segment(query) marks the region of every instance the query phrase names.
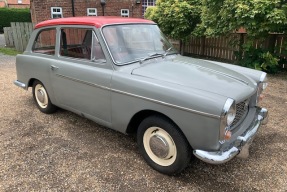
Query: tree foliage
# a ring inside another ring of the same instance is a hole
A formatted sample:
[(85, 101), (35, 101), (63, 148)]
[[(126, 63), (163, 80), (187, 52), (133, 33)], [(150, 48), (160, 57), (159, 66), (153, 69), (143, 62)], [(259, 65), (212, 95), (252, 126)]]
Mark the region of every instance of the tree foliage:
[(195, 31), (197, 35), (215, 36), (229, 33), (237, 30), (242, 27), (245, 28), (249, 36), (254, 38), (265, 37), (271, 32), (285, 32), (287, 28), (287, 5), (286, 0), (202, 0), (202, 6), (201, 23)]
[(287, 29), (287, 0), (157, 0), (155, 7), (148, 7), (145, 17), (158, 23), (162, 31), (169, 36), (176, 39), (183, 39), (190, 35), (205, 36), (212, 36), (225, 35), (241, 28), (245, 28), (249, 36), (255, 38), (264, 37), (271, 32), (285, 32)]
[(284, 33), (287, 32), (287, 0), (185, 0), (157, 0), (156, 6), (148, 8), (145, 17), (158, 23), (162, 31), (167, 35), (172, 38), (180, 40), (184, 40), (191, 35), (196, 36), (205, 36), (210, 37), (226, 35), (226, 36), (242, 28), (246, 29), (247, 35), (247, 40), (242, 44), (237, 42), (240, 48), (235, 54), (237, 54), (237, 58), (240, 58), (239, 64), (252, 68), (260, 69), (265, 71), (275, 73), (278, 69), (278, 62), (281, 62), (273, 47), (269, 49), (265, 47), (254, 47), (255, 42), (260, 42), (265, 40), (270, 32)]
[(171, 38), (183, 40), (191, 34), (191, 33), (200, 21), (201, 1), (197, 0), (157, 0), (155, 7), (148, 7), (146, 12), (145, 17), (156, 22), (164, 33)]
[[(269, 73), (274, 73), (279, 70), (278, 63), (280, 62), (279, 57), (273, 47), (266, 47), (260, 46), (260, 42), (264, 42), (270, 33), (285, 33), (287, 29), (287, 5), (286, 0), (202, 0), (202, 5), (201, 22), (193, 33), (200, 36), (212, 36), (227, 35), (241, 28), (245, 29), (247, 33), (247, 38), (244, 44), (240, 44), (241, 51), (244, 52), (243, 57), (238, 56), (240, 65), (247, 67), (265, 71)], [(257, 47), (253, 47), (257, 41)]]

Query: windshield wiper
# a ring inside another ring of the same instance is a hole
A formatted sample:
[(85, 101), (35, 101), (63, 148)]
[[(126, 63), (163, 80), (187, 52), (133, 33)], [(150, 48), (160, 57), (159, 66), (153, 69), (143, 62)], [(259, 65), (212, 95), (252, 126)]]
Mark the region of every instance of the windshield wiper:
[(168, 53), (174, 48), (172, 46), (168, 48), (163, 55), (163, 58), (165, 58)]
[(154, 53), (150, 54), (146, 57), (140, 60), (140, 64), (142, 64), (145, 60), (150, 59), (156, 56), (162, 56), (164, 59), (168, 53), (174, 48), (172, 46), (170, 47), (163, 53)]
[(146, 57), (140, 60), (140, 64), (142, 64), (145, 60), (150, 59), (156, 56), (164, 56), (164, 54), (162, 53), (152, 53), (154, 54), (150, 54)]

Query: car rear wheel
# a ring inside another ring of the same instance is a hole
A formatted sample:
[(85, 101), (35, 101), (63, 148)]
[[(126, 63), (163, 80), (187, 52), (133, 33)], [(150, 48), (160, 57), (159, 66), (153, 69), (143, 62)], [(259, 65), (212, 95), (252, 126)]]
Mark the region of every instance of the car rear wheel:
[(46, 89), (42, 83), (39, 81), (37, 80), (33, 82), (33, 86), (32, 90), (33, 94), (33, 97), (35, 101), (37, 106), (41, 112), (48, 114), (50, 114), (56, 112), (57, 108), (56, 106), (51, 103), (48, 93)]
[(176, 125), (168, 119), (164, 117), (160, 116), (150, 116), (142, 121), (138, 129), (137, 136), (137, 140), (140, 152), (148, 164), (154, 169), (160, 172), (165, 174), (172, 175), (176, 174), (182, 171), (189, 164), (191, 157), (191, 149), (186, 139), (182, 133)]

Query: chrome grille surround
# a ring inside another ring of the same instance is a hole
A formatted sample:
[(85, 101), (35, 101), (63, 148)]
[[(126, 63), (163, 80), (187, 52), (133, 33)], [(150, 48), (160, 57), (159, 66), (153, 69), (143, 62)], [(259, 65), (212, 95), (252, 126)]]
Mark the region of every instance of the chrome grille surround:
[(237, 125), (241, 123), (247, 114), (249, 106), (249, 99), (248, 99), (246, 100), (245, 100), (241, 102), (236, 104), (236, 115), (234, 120), (230, 127), (231, 127), (231, 130), (235, 128)]

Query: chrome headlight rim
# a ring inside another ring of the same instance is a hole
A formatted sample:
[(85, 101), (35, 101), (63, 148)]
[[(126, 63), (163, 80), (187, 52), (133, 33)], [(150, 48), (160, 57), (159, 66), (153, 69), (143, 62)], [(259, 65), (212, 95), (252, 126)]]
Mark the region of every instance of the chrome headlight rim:
[(267, 78), (267, 73), (263, 72), (258, 83), (257, 87), (257, 91), (256, 104), (258, 104), (259, 103), (262, 92), (266, 89), (268, 85)]
[(234, 99), (228, 98), (227, 99), (222, 110), (221, 116), (220, 131), (220, 141), (223, 142), (225, 141), (225, 136), (229, 130), (229, 129), (233, 122), (235, 118), (236, 114), (236, 104)]
[(258, 86), (259, 87), (263, 90), (265, 90), (266, 89), (268, 85), (267, 80), (268, 82), (267, 73), (263, 72), (260, 78)]

